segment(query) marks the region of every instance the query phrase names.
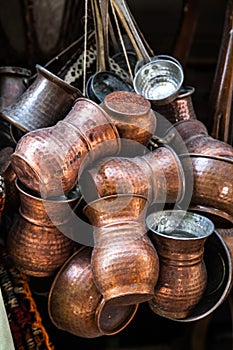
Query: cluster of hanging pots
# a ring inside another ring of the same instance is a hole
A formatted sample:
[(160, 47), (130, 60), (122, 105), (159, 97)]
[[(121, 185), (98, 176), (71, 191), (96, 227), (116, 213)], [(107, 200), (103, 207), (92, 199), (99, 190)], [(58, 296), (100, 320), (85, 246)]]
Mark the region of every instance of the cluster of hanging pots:
[(141, 303), (147, 302), (151, 310), (157, 315), (181, 322), (188, 322), (202, 318), (215, 310), (225, 299), (229, 293), (232, 279), (231, 242), (233, 222), (233, 148), (229, 145), (211, 137), (203, 123), (197, 120), (192, 103), (193, 87), (184, 88), (166, 104), (152, 104), (149, 100), (133, 91), (115, 91), (107, 95), (100, 104), (82, 96), (81, 92), (41, 66), (37, 66), (37, 79), (21, 95), (15, 102), (3, 102), (0, 113), (3, 121), (21, 132), (14, 149), (5, 153), (7, 161), (0, 169), (6, 184), (6, 200), (11, 187), (18, 198), (19, 209), (7, 236), (7, 245), (10, 254), (16, 265), (28, 275), (40, 278), (49, 277), (53, 279), (48, 297), (48, 311), (52, 322), (59, 328), (81, 337), (91, 338), (118, 333), (130, 323)]

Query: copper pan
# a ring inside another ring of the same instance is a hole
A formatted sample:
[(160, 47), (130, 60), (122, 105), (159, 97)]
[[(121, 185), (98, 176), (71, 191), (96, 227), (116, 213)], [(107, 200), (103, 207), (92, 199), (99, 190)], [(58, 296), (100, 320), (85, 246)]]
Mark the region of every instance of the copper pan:
[(63, 265), (56, 276), (51, 287), (48, 300), (48, 309), (50, 318), (57, 328), (61, 329), (80, 337), (89, 338), (98, 337), (102, 335), (112, 335), (118, 333), (127, 326), (134, 316), (139, 305), (121, 306), (114, 306), (105, 302), (102, 296), (96, 287), (93, 280), (91, 265), (91, 257), (92, 249), (89, 247), (82, 247), (69, 258)]

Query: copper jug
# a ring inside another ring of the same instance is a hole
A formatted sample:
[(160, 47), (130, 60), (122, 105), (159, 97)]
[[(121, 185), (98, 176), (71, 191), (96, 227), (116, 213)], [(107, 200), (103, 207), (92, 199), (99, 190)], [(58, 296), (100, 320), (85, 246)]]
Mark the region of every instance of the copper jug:
[(120, 149), (120, 142), (119, 135), (116, 128), (111, 122), (108, 116), (101, 107), (92, 101), (84, 98), (77, 99), (72, 109), (63, 121), (59, 121), (55, 126), (44, 128), (30, 132), (23, 136), (18, 143), (14, 153), (11, 158), (13, 167), (20, 181), (29, 188), (37, 192), (44, 198), (66, 194), (77, 184), (78, 177), (82, 170), (91, 162), (99, 158), (104, 154), (108, 155), (117, 154)]
[(154, 287), (157, 281), (159, 268), (158, 256), (151, 242), (146, 234), (145, 219), (147, 204), (146, 198), (136, 195), (120, 195), (101, 198), (88, 204), (84, 208), (84, 212), (93, 226), (94, 244), (91, 260), (94, 282), (106, 301), (110, 301), (116, 305), (127, 305), (140, 303), (151, 299), (153, 295)]
[(124, 329), (130, 322), (133, 318), (137, 310), (138, 305), (115, 306), (105, 301), (96, 286), (93, 280), (91, 264), (91, 258), (92, 248), (84, 246), (78, 250), (65, 262), (56, 275), (50, 290), (48, 301), (48, 309), (50, 318), (57, 328), (61, 329), (80, 337), (89, 338), (98, 337), (102, 335), (112, 335), (117, 333)]
[(162, 203), (175, 203), (180, 201), (184, 195), (185, 187), (185, 176), (182, 165), (179, 158), (170, 146), (164, 145), (145, 155), (132, 158), (126, 157), (107, 157), (97, 162), (91, 167), (84, 171), (79, 179), (79, 183), (82, 194), (87, 202), (101, 197), (118, 194), (137, 194), (145, 196), (149, 203), (159, 202)]
[(37, 64), (36, 66), (37, 72), (37, 77), (33, 82), (17, 100), (9, 106), (1, 110), (0, 116), (24, 132), (28, 132), (37, 129), (53, 125), (60, 120), (64, 118), (72, 106), (76, 98), (82, 96), (80, 91), (52, 73), (45, 68)]
[[(121, 139), (121, 154), (129, 156), (136, 156), (145, 152), (145, 147), (148, 145), (150, 139), (154, 133), (156, 128), (156, 114), (152, 109), (149, 100), (140, 95), (139, 95), (134, 92), (124, 91), (116, 91), (107, 95), (101, 105), (102, 107), (108, 114), (117, 128)], [(142, 147), (142, 145), (146, 146)]]
[(152, 240), (158, 252), (160, 265), (159, 279), (155, 287), (153, 299), (149, 303), (152, 310), (157, 314), (167, 318), (180, 319), (187, 317), (200, 300), (205, 290), (207, 283), (207, 275), (206, 268), (203, 257), (204, 251), (204, 244), (208, 236), (214, 232), (214, 225), (212, 221), (203, 216), (181, 210), (166, 210), (149, 214), (146, 220), (147, 226), (150, 231)]

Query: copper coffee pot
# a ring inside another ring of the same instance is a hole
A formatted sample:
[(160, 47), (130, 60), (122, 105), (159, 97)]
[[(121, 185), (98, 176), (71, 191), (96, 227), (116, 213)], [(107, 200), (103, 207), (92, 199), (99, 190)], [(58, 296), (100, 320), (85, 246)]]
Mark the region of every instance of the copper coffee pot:
[(94, 244), (91, 261), (94, 281), (105, 301), (110, 301), (116, 305), (129, 305), (143, 302), (152, 298), (154, 287), (157, 281), (159, 268), (158, 256), (151, 242), (146, 234), (145, 218), (147, 207), (147, 201), (145, 197), (134, 195), (119, 195), (101, 198), (88, 204), (84, 208), (84, 212), (93, 226)]
[(75, 104), (64, 120), (59, 122), (53, 127), (39, 129), (28, 133), (22, 137), (18, 143), (14, 153), (11, 158), (13, 167), (19, 179), (24, 185), (40, 194), (44, 198), (66, 194), (76, 185), (78, 176), (86, 165), (104, 155), (110, 155), (118, 153), (120, 149), (120, 141), (118, 132), (116, 128), (111, 122), (106, 112), (97, 104), (85, 98), (81, 98), (76, 100)]
[(153, 299), (149, 303), (150, 307), (155, 313), (165, 317), (176, 319), (181, 319), (189, 316), (193, 309), (201, 299), (205, 290), (207, 283), (207, 274), (205, 264), (203, 259), (204, 249), (204, 244), (208, 236), (214, 232), (214, 225), (210, 219), (200, 215), (179, 210), (166, 210), (149, 214), (146, 220), (147, 226), (151, 233), (151, 238), (158, 252), (160, 263), (159, 279), (155, 287)]

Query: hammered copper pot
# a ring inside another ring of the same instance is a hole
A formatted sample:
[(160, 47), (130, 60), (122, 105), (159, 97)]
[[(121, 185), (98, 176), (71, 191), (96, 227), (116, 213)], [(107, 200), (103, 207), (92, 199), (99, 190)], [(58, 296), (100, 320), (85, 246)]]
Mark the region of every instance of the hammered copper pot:
[(152, 152), (149, 152), (145, 155), (132, 158), (122, 157), (107, 157), (100, 161), (95, 163), (92, 168), (88, 168), (80, 177), (79, 182), (83, 196), (87, 202), (101, 197), (118, 194), (137, 194), (145, 196), (149, 203), (159, 202), (162, 203), (166, 202), (171, 203), (181, 200), (185, 190), (185, 175), (179, 158), (171, 148), (166, 145), (156, 149)]
[(190, 86), (185, 86), (181, 88), (181, 89), (178, 96), (177, 95), (176, 99), (169, 103), (164, 105), (157, 105), (155, 109), (158, 112), (166, 118), (169, 122), (173, 124), (175, 123), (183, 120), (196, 119), (196, 115), (194, 109), (192, 101), (192, 96), (195, 90), (194, 87)]
[(110, 301), (117, 305), (126, 305), (135, 304), (152, 299), (154, 287), (157, 281), (159, 269), (158, 257), (155, 249), (146, 234), (145, 219), (147, 204), (146, 198), (142, 196), (132, 195), (119, 195), (117, 196), (110, 196), (99, 199), (90, 203), (84, 208), (84, 212), (93, 226), (94, 244), (91, 260), (94, 282), (106, 301)]
[(45, 68), (37, 64), (36, 66), (37, 72), (37, 77), (33, 82), (17, 100), (9, 106), (1, 110), (0, 116), (24, 132), (28, 132), (37, 129), (53, 125), (58, 121), (64, 118), (72, 106), (76, 98), (82, 96), (80, 91), (49, 71)]
[(56, 327), (80, 337), (89, 338), (98, 337), (102, 335), (112, 335), (118, 333), (126, 327), (132, 319), (137, 311), (138, 305), (120, 306), (115, 306), (105, 302), (102, 296), (98, 290), (93, 280), (91, 265), (91, 258), (92, 248), (85, 246), (74, 253), (63, 265), (56, 276), (51, 287), (48, 300), (48, 309), (50, 318)]
[(159, 278), (155, 287), (153, 299), (149, 303), (152, 310), (157, 314), (166, 317), (176, 319), (181, 319), (189, 316), (192, 311), (201, 299), (205, 290), (207, 283), (207, 275), (206, 268), (203, 257), (204, 251), (204, 244), (208, 236), (212, 234), (214, 230), (214, 225), (211, 220), (203, 216), (196, 214), (180, 210), (166, 210), (149, 214), (146, 220), (147, 226), (150, 231), (152, 240), (158, 252), (160, 264)]
[(18, 190), (20, 198), (20, 206), (19, 211), (22, 217), (34, 224), (40, 226), (44, 226), (49, 227), (58, 226), (64, 224), (70, 220), (70, 216), (73, 208), (77, 204), (80, 199), (80, 194), (78, 190), (74, 189), (73, 191), (69, 192), (67, 196), (59, 197), (55, 197), (49, 200), (43, 199), (35, 195), (29, 190), (22, 185), (18, 179), (16, 181), (16, 187)]
[(59, 227), (53, 226), (49, 227), (43, 226), (38, 226), (25, 219), (19, 214), (15, 219), (7, 238), (7, 245), (9, 253), (15, 264), (27, 274), (31, 276), (44, 277), (54, 275), (59, 267), (62, 265), (73, 252), (74, 248), (74, 242), (63, 234), (60, 232), (61, 226), (64, 233), (65, 227), (62, 225)]
[(189, 154), (181, 156), (181, 158), (187, 158), (191, 160), (193, 171), (193, 177), (194, 183), (191, 201), (191, 206), (201, 206), (218, 210), (218, 215), (227, 220), (233, 216), (233, 187), (232, 183), (233, 173), (233, 160), (228, 158), (199, 154)]
[(4, 108), (9, 106), (17, 100), (24, 92), (28, 86), (28, 79), (31, 75), (31, 71), (27, 69), (19, 67), (9, 66), (2, 66), (0, 69), (0, 110), (4, 109)]
[(150, 102), (144, 97), (133, 92), (125, 91), (116, 91), (107, 95), (101, 105), (103, 109), (107, 112), (116, 126), (120, 136), (122, 145), (121, 152), (125, 155), (135, 155), (142, 154), (145, 149), (141, 145), (147, 146), (151, 137), (154, 133), (156, 128), (156, 113), (152, 110)]
[(81, 98), (76, 100), (74, 107), (63, 121), (59, 121), (56, 125), (52, 127), (39, 129), (31, 132), (22, 137), (18, 143), (14, 153), (11, 158), (13, 167), (19, 179), (24, 185), (40, 194), (44, 198), (66, 194), (76, 185), (80, 173), (86, 165), (104, 154), (108, 155), (118, 153), (120, 149), (120, 140), (117, 130), (101, 107), (87, 99)]

